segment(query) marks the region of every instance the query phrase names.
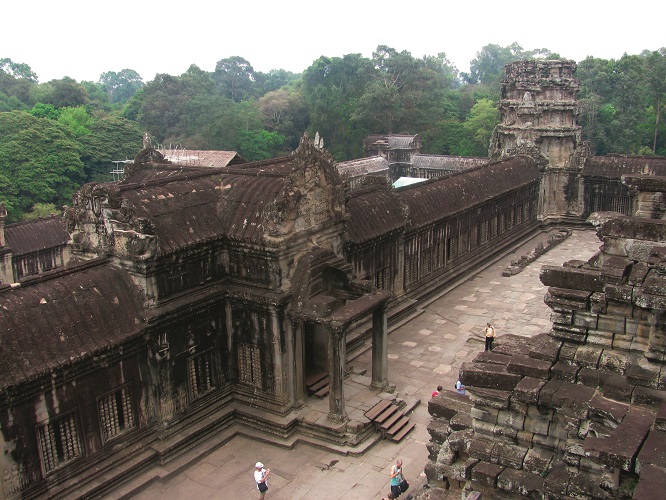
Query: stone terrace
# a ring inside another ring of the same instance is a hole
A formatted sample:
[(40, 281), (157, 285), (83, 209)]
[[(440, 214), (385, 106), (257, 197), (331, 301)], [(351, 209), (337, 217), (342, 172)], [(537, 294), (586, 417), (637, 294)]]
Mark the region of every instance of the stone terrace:
[[(332, 450), (296, 443), (278, 446), (259, 431), (234, 436), (220, 436), (217, 442), (198, 447), (172, 465), (152, 470), (150, 475), (117, 490), (110, 498), (135, 498), (139, 500), (164, 500), (198, 498), (253, 498), (257, 492), (252, 479), (254, 462), (261, 460), (271, 471), (269, 495), (274, 500), (301, 499), (382, 499), (389, 491), (389, 468), (398, 456), (403, 459), (406, 477), (413, 484), (410, 493), (418, 493), (425, 480), (424, 469), (428, 462), (430, 434), (428, 430), (431, 420), (428, 410), (431, 393), (438, 384), (444, 385), (445, 399), (458, 398), (453, 386), (463, 363), (472, 361), (483, 348), (481, 335), (486, 321), (493, 321), (498, 331), (497, 350), (507, 344), (510, 332), (524, 338), (547, 332), (551, 326), (549, 309), (543, 300), (546, 288), (537, 278), (543, 264), (559, 265), (570, 259), (587, 260), (599, 248), (599, 241), (593, 231), (574, 231), (573, 235), (526, 267), (521, 273), (508, 277), (501, 275), (511, 262), (532, 251), (546, 235), (540, 235), (470, 276), (468, 280), (452, 287), (430, 302), (420, 304), (421, 314), (394, 329), (389, 336), (389, 381), (396, 386), (395, 394), (383, 396), (422, 401), (409, 416), (418, 426), (398, 445), (384, 439), (360, 455), (336, 453)], [(370, 367), (370, 351), (366, 351), (348, 361), (356, 373)], [(435, 498), (460, 499), (460, 490), (452, 488), (446, 491), (430, 489)], [(470, 424), (467, 419), (451, 423), (458, 428)], [(314, 412), (320, 400), (314, 399), (312, 403)], [(360, 393), (351, 398), (359, 399)]]

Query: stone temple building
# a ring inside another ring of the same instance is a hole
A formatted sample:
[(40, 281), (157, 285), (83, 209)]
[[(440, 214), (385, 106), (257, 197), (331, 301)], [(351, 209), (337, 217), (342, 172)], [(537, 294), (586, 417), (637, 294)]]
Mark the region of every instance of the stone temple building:
[[(666, 158), (592, 157), (580, 138), (577, 116), (575, 65), (572, 61), (525, 61), (508, 66), (500, 104), (502, 119), (485, 162), (462, 162), (453, 172), (396, 190), (377, 161), (351, 166), (369, 175), (341, 175), (328, 152), (306, 137), (291, 156), (258, 162), (229, 164), (222, 167), (170, 163), (155, 149), (143, 149), (126, 168), (123, 181), (84, 185), (64, 214), (67, 256), (35, 274), (19, 276), (3, 271), (0, 293), (0, 488), (6, 498), (100, 497), (147, 468), (177, 459), (183, 452), (221, 432), (243, 427), (262, 434), (262, 439), (297, 437), (341, 451), (354, 450), (378, 437), (365, 414), (348, 410), (345, 389), (347, 353), (367, 344), (373, 350), (368, 385), (378, 391), (390, 389), (387, 342), (389, 326), (411, 312), (415, 303), (547, 225), (584, 224), (591, 212), (614, 210), (630, 221), (635, 212), (646, 218), (643, 229), (630, 229), (629, 222), (604, 222), (609, 239), (599, 259), (544, 274), (555, 310), (553, 334), (542, 340), (541, 358), (530, 358), (530, 352), (497, 353), (462, 370), (472, 398), (452, 405), (457, 413), (465, 404), (471, 411), (457, 423), (444, 401), (433, 400), (432, 467), (428, 474), (433, 487), (456, 481), (475, 481), (475, 465), (498, 466), (493, 448), (485, 462), (472, 453), (475, 438), (496, 442), (494, 430), (517, 416), (502, 407), (502, 423), (486, 424), (471, 405), (490, 406), (513, 391), (562, 383), (563, 393), (551, 390), (557, 403), (591, 392), (577, 377), (582, 371), (618, 367), (617, 375), (626, 376), (639, 353), (647, 353), (633, 369), (654, 393), (620, 401), (633, 416), (634, 406), (658, 400), (661, 332), (658, 293), (639, 296), (659, 275), (656, 243), (664, 240), (651, 217), (662, 213), (661, 186), (648, 180), (666, 173)], [(545, 478), (560, 462), (610, 444), (601, 440), (622, 417), (604, 411), (601, 424), (586, 423), (584, 441), (568, 455), (546, 435), (535, 456), (552, 449), (552, 460), (529, 473)], [(531, 413), (535, 430), (556, 421), (568, 433), (572, 423), (538, 399), (515, 407)], [(621, 473), (606, 474), (603, 461), (589, 462), (578, 461), (579, 474), (592, 470), (608, 484), (619, 485)], [(317, 394), (328, 401), (328, 415), (314, 422), (303, 417), (303, 410)], [(12, 264), (11, 225), (1, 226), (0, 247), (5, 269)], [(529, 375), (503, 366), (504, 361), (536, 364)], [(606, 355), (580, 350), (591, 338), (610, 352)], [(55, 240), (51, 246), (36, 241), (21, 250), (22, 254), (61, 245)], [(580, 273), (579, 286), (565, 286), (565, 273)], [(487, 492), (499, 485), (500, 472), (487, 482)], [(487, 387), (488, 372), (502, 386)], [(630, 233), (629, 243), (620, 243), (624, 229)], [(468, 432), (456, 442), (452, 432)], [(507, 447), (506, 457), (521, 454)], [(611, 353), (617, 346), (626, 358)]]

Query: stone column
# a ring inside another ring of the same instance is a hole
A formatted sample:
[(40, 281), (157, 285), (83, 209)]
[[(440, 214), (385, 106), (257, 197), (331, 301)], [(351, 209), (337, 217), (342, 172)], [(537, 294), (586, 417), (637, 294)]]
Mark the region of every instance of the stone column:
[(302, 321), (299, 321), (292, 326), (294, 333), (294, 405), (298, 407), (305, 405), (305, 393), (304, 372), (305, 368), (304, 345), (304, 325)]
[(328, 354), (329, 378), (329, 419), (338, 422), (343, 422), (347, 418), (345, 409), (344, 390), (344, 373), (346, 365), (346, 354), (345, 331), (338, 331), (328, 328), (328, 341), (329, 345)]
[(388, 384), (388, 366), (387, 317), (385, 306), (380, 306), (373, 311), (372, 334), (372, 379), (371, 386), (380, 389), (384, 389)]
[(296, 395), (295, 384), (295, 357), (294, 334), (294, 324), (289, 320), (285, 320), (286, 359), (287, 366), (286, 373), (286, 381), (287, 389), (292, 406), (297, 399)]
[(277, 312), (275, 307), (270, 307), (271, 327), (271, 338), (273, 346), (273, 365), (274, 387), (275, 394), (282, 394), (285, 392), (285, 388), (283, 368), (283, 357), (281, 349), (281, 344), (280, 340), (281, 330)]

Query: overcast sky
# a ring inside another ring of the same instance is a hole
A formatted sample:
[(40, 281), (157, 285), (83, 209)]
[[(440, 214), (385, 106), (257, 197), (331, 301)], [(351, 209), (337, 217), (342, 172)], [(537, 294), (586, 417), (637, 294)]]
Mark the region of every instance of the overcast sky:
[(213, 71), (218, 60), (233, 56), (241, 56), (250, 62), (256, 71), (279, 69), (300, 73), (320, 56), (338, 57), (355, 52), (369, 58), (378, 45), (387, 45), (399, 51), (406, 50), (416, 57), (444, 52), (459, 71), (468, 71), (470, 62), (484, 46), (491, 43), (506, 46), (517, 41), (525, 50), (545, 48), (579, 62), (589, 56), (617, 60), (624, 54), (638, 54), (645, 49), (656, 50), (666, 45), (662, 24), (666, 10), (659, 0), (639, 0), (623, 3), (580, 0), (522, 1), (452, 0), (426, 1), (420, 0), (373, 2), (362, 0), (271, 0), (205, 0), (180, 1), (118, 0), (99, 2), (75, 0), (39, 0), (28, 2), (11, 0), (0, 6), (0, 57), (29, 65), (42, 82), (67, 76), (79, 81), (97, 81), (103, 72), (133, 69), (148, 83), (158, 73), (181, 75), (192, 63), (207, 71)]

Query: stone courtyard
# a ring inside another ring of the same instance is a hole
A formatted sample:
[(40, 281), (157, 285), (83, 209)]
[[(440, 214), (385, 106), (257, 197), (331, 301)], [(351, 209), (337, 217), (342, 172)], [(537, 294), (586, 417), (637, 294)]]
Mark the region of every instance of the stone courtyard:
[[(574, 230), (571, 236), (527, 266), (520, 274), (503, 277), (503, 272), (512, 262), (531, 251), (543, 236), (538, 236), (514, 249), (429, 301), (419, 305), (419, 314), (394, 327), (389, 336), (389, 382), (397, 387), (394, 396), (410, 401), (420, 401), (410, 416), (417, 426), (398, 444), (383, 439), (360, 455), (345, 455), (334, 451), (300, 443), (285, 443), (281, 446), (270, 443), (266, 436), (219, 436), (219, 445), (196, 448), (162, 468), (156, 468), (117, 490), (110, 498), (135, 498), (140, 500), (206, 498), (234, 499), (255, 498), (257, 493), (252, 476), (254, 463), (260, 460), (271, 470), (267, 499), (382, 499), (389, 491), (389, 469), (398, 457), (403, 458), (405, 475), (412, 486), (408, 493), (417, 494), (425, 482), (424, 468), (428, 460), (426, 445), (430, 439), (427, 429), (430, 418), (427, 408), (432, 391), (441, 384), (446, 392), (452, 390), (462, 363), (473, 359), (483, 347), (482, 337), (484, 324), (489, 321), (495, 325), (498, 336), (496, 346), (501, 345), (504, 333), (530, 337), (550, 330), (550, 310), (544, 303), (546, 288), (539, 280), (541, 265), (559, 265), (570, 259), (586, 260), (598, 250), (600, 243), (593, 230)], [(352, 373), (345, 382), (345, 394), (349, 401), (347, 409), (364, 408), (362, 399), (378, 395), (354, 389), (353, 378), (370, 371), (371, 351), (366, 350), (349, 358)], [(307, 402), (314, 413), (322, 401), (313, 397)], [(460, 499), (460, 492), (451, 490), (446, 496)]]

